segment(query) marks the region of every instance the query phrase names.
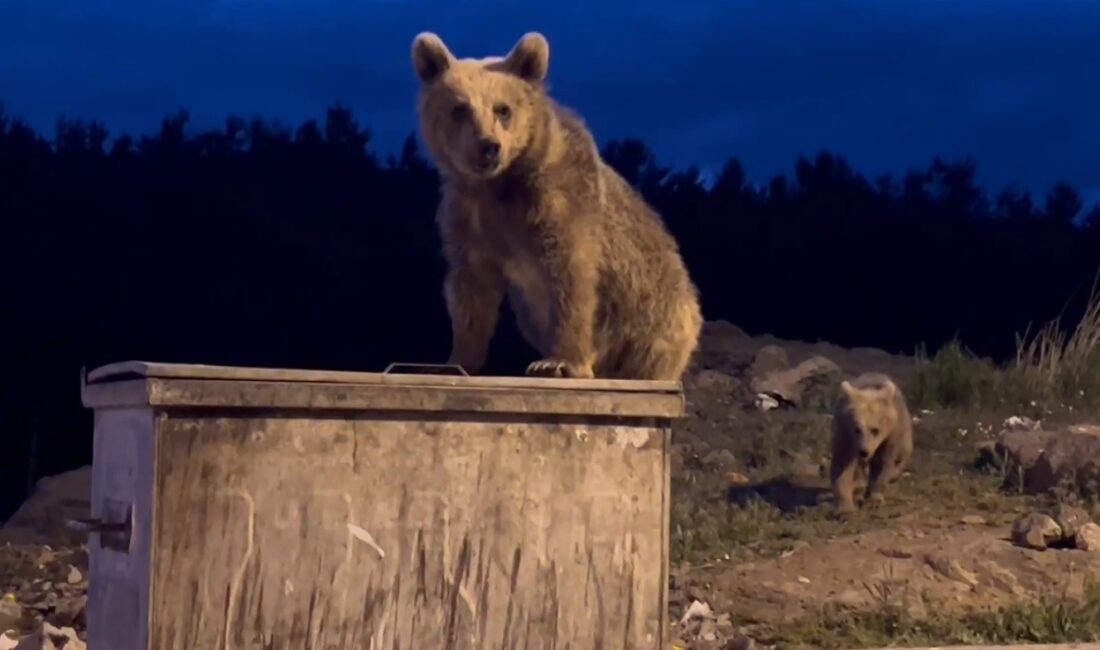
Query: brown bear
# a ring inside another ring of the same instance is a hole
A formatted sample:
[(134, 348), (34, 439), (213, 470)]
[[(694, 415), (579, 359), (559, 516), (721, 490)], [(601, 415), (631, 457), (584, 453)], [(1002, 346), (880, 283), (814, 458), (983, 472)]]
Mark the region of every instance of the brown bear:
[(442, 199), (437, 214), (447, 269), (443, 290), (452, 326), (451, 362), (475, 373), (483, 366), (505, 293), (523, 336), (543, 357), (529, 365), (526, 373), (538, 376), (672, 380), (680, 379), (696, 346), (703, 321), (696, 291), (674, 240), (655, 211), (601, 157), (593, 137), (580, 118), (551, 99), (544, 88), (549, 62), (549, 42), (537, 32), (524, 35), (507, 56), (484, 59), (456, 59), (437, 35), (423, 32), (412, 41), (412, 63), (421, 83), (418, 108), (422, 138), (442, 177)]
[(832, 439), (831, 479), (837, 515), (848, 515), (856, 510), (854, 494), (857, 485), (866, 481), (866, 498), (873, 507), (884, 503), (883, 489), (900, 476), (909, 463), (913, 449), (912, 421), (904, 395), (892, 379), (881, 373), (863, 373), (850, 382), (845, 380), (840, 384), (841, 392), (835, 406)]

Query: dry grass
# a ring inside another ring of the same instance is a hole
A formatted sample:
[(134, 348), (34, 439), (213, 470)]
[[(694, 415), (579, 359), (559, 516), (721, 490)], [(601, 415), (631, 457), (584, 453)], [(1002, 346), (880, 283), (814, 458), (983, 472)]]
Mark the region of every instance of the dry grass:
[[(913, 471), (889, 494), (886, 509), (840, 521), (832, 518), (830, 501), (813, 499), (813, 492), (827, 491), (827, 481), (787, 481), (828, 456), (830, 416), (826, 407), (785, 411), (712, 414), (673, 433), (685, 456), (673, 460), (672, 562), (687, 562), (697, 567), (754, 560), (779, 554), (799, 544), (886, 527), (894, 517), (916, 513), (932, 521), (952, 519), (966, 513), (983, 512), (994, 520), (1009, 521), (1021, 511), (1044, 504), (1050, 497), (1028, 496), (1001, 488), (1005, 477), (994, 468), (975, 469), (975, 442), (998, 430), (1004, 418), (1013, 415), (1042, 419), (1055, 426), (1100, 413), (1100, 291), (1094, 289), (1082, 319), (1069, 331), (1057, 319), (1032, 334), (1017, 336), (1017, 358), (1003, 366), (977, 357), (956, 340), (932, 356), (918, 355), (916, 372), (903, 387), (915, 414), (930, 408), (935, 414), (923, 415), (916, 431)], [(1038, 602), (1023, 602), (997, 611), (966, 614), (938, 612), (917, 620), (885, 595), (875, 608), (857, 612), (826, 607), (814, 615), (765, 630), (762, 638), (785, 648), (844, 648), (984, 643), (1063, 642), (1100, 638), (1100, 588), (1091, 588), (1082, 603), (1054, 593)], [(750, 480), (750, 486), (731, 488), (730, 472)]]
[(958, 341), (950, 342), (930, 358), (922, 350), (918, 352), (918, 371), (911, 392), (913, 403), (926, 408), (999, 409), (1011, 408), (1034, 410), (1036, 414), (1066, 408), (1087, 408), (1100, 406), (1100, 290), (1094, 287), (1084, 313), (1072, 331), (1067, 331), (1059, 318), (1051, 321), (1032, 334), (1026, 332), (1017, 336), (1017, 352), (1015, 360), (1004, 366), (998, 366), (989, 360), (976, 357)]
[(1027, 391), (1045, 400), (1059, 399), (1071, 403), (1082, 401), (1090, 402), (1100, 398), (1100, 292), (1094, 287), (1084, 314), (1073, 331), (1067, 334), (1058, 319), (1051, 321), (1030, 338), (1025, 334), (1017, 339), (1017, 357), (1013, 367), (1020, 376)]
[[(999, 489), (1004, 477), (995, 467), (976, 471), (974, 443), (1012, 412), (944, 411), (922, 419), (915, 431), (915, 454), (911, 471), (888, 495), (887, 505), (873, 513), (862, 512), (847, 520), (834, 519), (826, 479), (805, 478), (807, 464), (827, 460), (830, 420), (827, 414), (794, 411), (740, 414), (734, 424), (736, 436), (717, 433), (702, 443), (693, 439), (691, 447), (709, 443), (711, 449), (719, 445), (737, 461), (731, 468), (714, 468), (699, 458), (674, 459), (671, 513), (672, 560), (699, 564), (728, 559), (732, 561), (775, 556), (799, 541), (814, 541), (873, 529), (898, 516), (931, 508), (933, 517), (965, 514), (975, 512), (1010, 513), (1036, 499)], [(729, 471), (744, 475), (751, 482), (748, 486), (730, 487)], [(674, 432), (674, 439), (684, 440), (689, 434)]]
[(1084, 599), (1073, 599), (1062, 593), (1053, 592), (1036, 602), (1020, 603), (991, 612), (974, 612), (964, 616), (947, 616), (935, 614), (919, 620), (909, 617), (900, 603), (888, 593), (881, 594), (876, 609), (862, 612), (852, 612), (837, 608), (826, 608), (818, 615), (781, 628), (767, 641), (789, 649), (812, 648), (850, 648), (955, 645), (1088, 642), (1100, 638), (1100, 586), (1094, 585), (1087, 587)]

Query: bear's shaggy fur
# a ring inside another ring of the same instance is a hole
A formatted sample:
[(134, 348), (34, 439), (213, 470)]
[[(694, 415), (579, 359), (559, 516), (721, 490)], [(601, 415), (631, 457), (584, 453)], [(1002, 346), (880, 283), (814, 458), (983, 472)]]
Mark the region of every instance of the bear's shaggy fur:
[(873, 507), (884, 503), (883, 489), (897, 479), (908, 465), (913, 451), (912, 421), (905, 398), (898, 386), (886, 375), (878, 373), (864, 373), (853, 380), (841, 382), (841, 393), (835, 406), (832, 439), (832, 455), (830, 475), (837, 514), (846, 515), (856, 511), (854, 493), (857, 485), (866, 481), (866, 498)]
[(549, 64), (549, 45), (538, 32), (524, 35), (507, 56), (476, 60), (455, 58), (437, 35), (423, 32), (412, 41), (412, 64), (421, 84), (418, 106), (422, 137), (442, 177), (442, 200), (437, 216), (447, 268), (444, 293), (452, 324), (451, 362), (476, 373), (483, 365), (497, 321), (500, 304), (506, 292), (524, 338), (543, 356), (528, 367), (528, 375), (676, 380), (681, 377), (696, 346), (702, 323), (697, 294), (675, 242), (658, 216), (622, 177), (601, 160), (595, 141), (581, 119), (551, 100), (543, 87)]

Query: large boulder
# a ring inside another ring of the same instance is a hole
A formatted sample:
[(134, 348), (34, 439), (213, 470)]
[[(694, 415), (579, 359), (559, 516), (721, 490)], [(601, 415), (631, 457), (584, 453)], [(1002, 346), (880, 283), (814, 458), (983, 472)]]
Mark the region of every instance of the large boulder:
[[(839, 384), (842, 373), (840, 367), (830, 359), (822, 356), (813, 356), (790, 368), (778, 369), (786, 356), (779, 354), (783, 350), (768, 346), (759, 351), (753, 363), (753, 371), (750, 378), (752, 392), (770, 396), (785, 402), (797, 405), (805, 405), (810, 401), (820, 402), (829, 400), (825, 395), (834, 384)], [(812, 394), (815, 400), (808, 399)]]
[(32, 495), (0, 529), (0, 543), (31, 544), (79, 544), (86, 541), (86, 535), (70, 530), (66, 523), (68, 519), (88, 517), (90, 512), (91, 466), (81, 468), (39, 480)]
[(742, 352), (746, 346), (751, 345), (751, 338), (739, 327), (725, 320), (705, 321), (700, 332), (699, 349), (701, 353), (735, 353)]
[(982, 461), (995, 463), (1004, 469), (1006, 487), (1020, 489), (1031, 494), (1047, 492), (1059, 487), (1071, 488), (1084, 495), (1100, 495), (1100, 425), (1080, 424), (1054, 430), (1047, 429), (1031, 430), (1009, 429), (1004, 431), (994, 440), (978, 446)]

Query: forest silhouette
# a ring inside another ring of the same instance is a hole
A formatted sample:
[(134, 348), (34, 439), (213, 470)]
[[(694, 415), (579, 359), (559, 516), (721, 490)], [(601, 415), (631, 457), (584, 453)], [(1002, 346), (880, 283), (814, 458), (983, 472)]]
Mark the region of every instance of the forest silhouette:
[[(79, 401), (79, 369), (123, 359), (378, 371), (390, 362), (445, 362), (450, 347), (449, 325), (441, 293), (443, 267), (433, 215), (439, 198), (438, 177), (411, 134), (398, 154), (382, 157), (372, 150), (370, 132), (346, 107), (334, 106), (323, 118), (292, 127), (258, 119), (228, 118), (221, 130), (192, 130), (186, 111), (167, 118), (153, 135), (112, 137), (102, 123), (63, 119), (50, 139), (0, 110), (0, 217), (3, 221), (1, 286), (7, 335), (0, 338), (0, 436), (0, 520), (11, 513), (37, 478), (91, 462), (91, 416)], [(1069, 322), (1083, 306), (1100, 264), (1100, 208), (1083, 206), (1077, 190), (1061, 182), (1040, 198), (1011, 187), (990, 195), (976, 182), (976, 162), (938, 160), (898, 177), (866, 178), (833, 152), (797, 159), (791, 171), (755, 187), (734, 157), (707, 188), (696, 171), (664, 168), (640, 139), (607, 142), (603, 156), (659, 210), (681, 246), (709, 320), (726, 319), (750, 332), (912, 353), (920, 343), (934, 349), (958, 336), (976, 353), (1002, 359), (1014, 351), (1015, 333), (1064, 313)], [(487, 373), (517, 374), (534, 358), (506, 314), (494, 341)]]

